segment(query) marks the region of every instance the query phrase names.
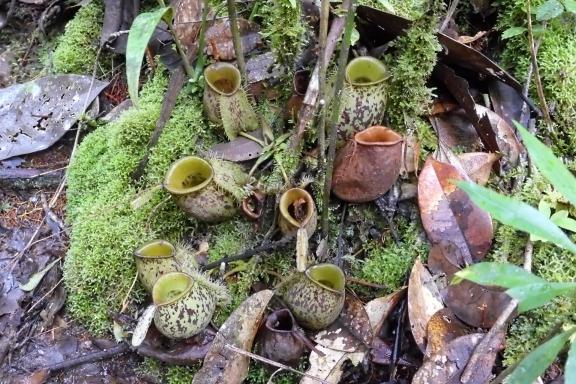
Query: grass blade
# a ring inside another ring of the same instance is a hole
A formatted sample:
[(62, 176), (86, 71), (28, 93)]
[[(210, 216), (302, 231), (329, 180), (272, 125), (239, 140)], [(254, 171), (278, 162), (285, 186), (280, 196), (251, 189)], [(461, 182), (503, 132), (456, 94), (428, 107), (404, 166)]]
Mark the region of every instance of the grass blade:
[(512, 264), (493, 262), (482, 262), (470, 266), (456, 273), (452, 282), (457, 283), (463, 279), (469, 280), (481, 285), (496, 286), (507, 288), (512, 288), (529, 284), (545, 283), (545, 280), (529, 272), (522, 268)]
[(576, 246), (561, 229), (548, 218), (531, 206), (522, 202), (508, 197), (491, 190), (471, 182), (457, 181), (458, 187), (465, 191), (476, 205), (490, 213), (495, 219), (502, 223), (513, 227), (517, 229), (537, 236), (564, 248), (576, 253)]

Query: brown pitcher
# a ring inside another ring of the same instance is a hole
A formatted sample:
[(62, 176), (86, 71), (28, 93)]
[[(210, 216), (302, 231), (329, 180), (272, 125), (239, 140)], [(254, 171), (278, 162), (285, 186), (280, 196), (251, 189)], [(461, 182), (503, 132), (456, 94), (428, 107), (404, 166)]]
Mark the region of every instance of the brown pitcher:
[(281, 309), (271, 313), (268, 317), (260, 332), (259, 339), (261, 355), (266, 358), (290, 366), (296, 366), (303, 355), (307, 346), (311, 351), (315, 347), (300, 331), (292, 314), (289, 309)]
[(353, 203), (360, 203), (374, 200), (387, 192), (396, 181), (399, 176), (402, 156), (402, 144), (403, 138), (397, 133), (387, 127), (379, 126), (372, 126), (355, 134), (337, 154), (334, 164), (334, 174), (332, 182), (332, 191), (336, 196), (345, 201)]

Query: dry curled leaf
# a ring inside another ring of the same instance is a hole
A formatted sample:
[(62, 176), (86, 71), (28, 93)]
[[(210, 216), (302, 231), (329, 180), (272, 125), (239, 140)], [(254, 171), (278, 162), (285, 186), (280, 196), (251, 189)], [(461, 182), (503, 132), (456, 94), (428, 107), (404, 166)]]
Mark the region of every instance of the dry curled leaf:
[(503, 155), (503, 160), (511, 164), (516, 164), (518, 160), (519, 156), (523, 149), (512, 127), (500, 116), (493, 111), (483, 106), (477, 104), (474, 109), (481, 120), (486, 115), (496, 136), (496, 140), (500, 151)]
[(473, 204), (467, 194), (455, 186), (454, 181), (463, 180), (468, 180), (468, 177), (452, 165), (429, 158), (426, 162), (419, 177), (418, 190), (418, 199), (423, 226), (432, 244), (448, 241), (454, 244), (461, 253), (463, 260), (458, 260), (457, 265), (469, 265), (484, 258), (490, 247), (493, 235), (492, 221), (490, 215)]
[(485, 185), (488, 181), (492, 169), (494, 164), (501, 156), (495, 153), (475, 152), (470, 153), (465, 153), (458, 155), (458, 157), (463, 168), (471, 180), (480, 185)]
[(449, 308), (443, 308), (435, 313), (428, 322), (427, 329), (427, 341), (426, 356), (430, 356), (434, 354), (441, 353), (448, 345), (451, 341), (458, 337), (468, 334), (466, 325), (459, 320)]
[[(234, 60), (236, 57), (231, 33), (229, 20), (225, 20), (217, 23), (208, 28), (205, 35), (206, 41), (206, 53), (217, 60)], [(240, 18), (238, 20), (238, 26), (241, 37), (241, 43), (244, 54), (249, 53), (261, 44), (261, 38), (259, 32), (259, 27), (256, 23)]]
[(408, 291), (408, 312), (412, 333), (416, 343), (423, 353), (426, 349), (426, 335), (427, 325), (430, 319), (436, 312), (444, 307), (439, 291), (431, 275), (420, 261), (416, 260), (412, 269), (409, 280)]
[(376, 335), (379, 333), (382, 326), (388, 319), (402, 298), (404, 298), (407, 290), (406, 288), (402, 288), (386, 296), (380, 297), (372, 300), (365, 305), (365, 309), (373, 329), (373, 334)]
[(262, 321), (268, 304), (274, 293), (272, 290), (263, 290), (252, 295), (239, 306), (228, 318), (220, 328), (213, 341), (210, 349), (206, 355), (203, 366), (194, 377), (192, 384), (241, 384), (248, 374), (249, 362), (248, 357), (228, 349), (225, 345), (231, 345), (246, 351), (251, 351), (255, 336)]

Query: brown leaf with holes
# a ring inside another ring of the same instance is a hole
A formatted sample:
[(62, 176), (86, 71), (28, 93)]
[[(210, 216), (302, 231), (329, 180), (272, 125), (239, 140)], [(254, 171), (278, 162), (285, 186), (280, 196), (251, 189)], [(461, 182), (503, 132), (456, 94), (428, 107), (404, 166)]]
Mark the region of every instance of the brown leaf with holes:
[(440, 293), (431, 275), (420, 261), (416, 260), (412, 269), (409, 280), (408, 291), (408, 312), (412, 333), (416, 343), (423, 353), (426, 349), (426, 337), (427, 325), (429, 321), (436, 312), (444, 307)]
[(239, 306), (228, 318), (220, 328), (213, 341), (212, 345), (205, 358), (203, 366), (194, 377), (192, 384), (240, 384), (247, 377), (250, 359), (246, 356), (228, 349), (225, 345), (231, 345), (246, 351), (251, 351), (255, 336), (263, 319), (268, 304), (275, 293), (270, 290), (263, 290), (252, 295)]
[(426, 356), (430, 356), (434, 354), (440, 353), (447, 348), (448, 344), (457, 337), (463, 336), (469, 333), (466, 325), (459, 320), (449, 308), (443, 308), (435, 313), (428, 322), (427, 327), (427, 339)]
[[(208, 28), (206, 32), (206, 53), (217, 60), (234, 60), (236, 57), (231, 33), (229, 20), (225, 20), (217, 23)], [(256, 23), (240, 18), (238, 20), (239, 31), (241, 36), (242, 48), (245, 55), (261, 44), (261, 38), (259, 32), (259, 27)]]
[(202, 14), (202, 5), (204, 2), (200, 0), (172, 0), (171, 3), (174, 10), (174, 15), (173, 24), (175, 33), (181, 44), (189, 50), (194, 47), (198, 38), (201, 26)]
[(471, 180), (480, 185), (485, 185), (488, 181), (492, 169), (495, 162), (499, 160), (501, 156), (495, 153), (477, 152), (473, 152), (471, 153), (465, 153), (458, 155), (458, 157), (463, 168)]
[(429, 158), (426, 162), (419, 177), (418, 188), (418, 199), (422, 222), (431, 243), (436, 244), (448, 241), (455, 245), (461, 253), (463, 261), (458, 261), (457, 265), (470, 265), (484, 258), (490, 247), (493, 235), (493, 227), (490, 215), (473, 204), (467, 194), (455, 186), (454, 182), (460, 180), (469, 180), (469, 178), (452, 165)]
[(460, 376), (464, 369), (474, 349), (485, 334), (476, 333), (459, 337), (449, 342), (443, 350), (427, 359), (413, 377), (412, 384), (460, 384)]

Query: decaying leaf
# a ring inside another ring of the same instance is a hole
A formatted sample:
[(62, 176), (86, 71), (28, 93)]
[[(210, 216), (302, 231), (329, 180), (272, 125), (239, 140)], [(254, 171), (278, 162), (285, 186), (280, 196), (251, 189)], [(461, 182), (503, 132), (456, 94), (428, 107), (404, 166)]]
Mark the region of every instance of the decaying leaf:
[(26, 284), (21, 284), (20, 287), (23, 291), (31, 291), (35, 289), (36, 287), (40, 282), (44, 276), (56, 263), (60, 261), (60, 257), (52, 262), (40, 271), (32, 275)]
[[(229, 142), (216, 144), (210, 150), (216, 157), (231, 161), (238, 162), (252, 160), (256, 159), (262, 152), (262, 146), (255, 141), (242, 136), (240, 136)], [(263, 135), (261, 130), (251, 131), (250, 135), (260, 140), (263, 140)]]
[(468, 333), (466, 325), (459, 320), (449, 308), (443, 308), (435, 313), (430, 319), (427, 326), (427, 339), (426, 356), (430, 356), (434, 354), (441, 353), (447, 346), (453, 340)]
[(429, 158), (426, 162), (419, 177), (418, 190), (418, 198), (422, 222), (429, 239), (432, 244), (448, 241), (454, 244), (461, 253), (462, 259), (455, 265), (469, 265), (484, 258), (490, 247), (493, 235), (492, 221), (490, 215), (473, 204), (466, 193), (455, 186), (454, 181), (463, 180), (468, 180), (467, 176), (451, 165)]
[(518, 160), (519, 156), (523, 149), (511, 126), (501, 117), (493, 111), (483, 106), (477, 104), (475, 107), (476, 112), (481, 119), (485, 116), (487, 116), (494, 131), (500, 152), (504, 155), (503, 160), (511, 164), (516, 164)]
[(35, 152), (48, 148), (61, 138), (75, 123), (90, 104), (105, 87), (107, 83), (96, 80), (92, 83), (91, 77), (79, 75), (56, 75), (45, 77), (25, 83), (11, 86), (0, 90), (0, 121), (2, 121), (2, 130), (0, 130), (0, 160), (19, 155)]
[(520, 92), (506, 84), (497, 80), (491, 80), (488, 85), (491, 103), (496, 114), (500, 116), (512, 127), (514, 120), (519, 122), (525, 126), (528, 124), (529, 113), (522, 114), (522, 110), (525, 103)]
[[(225, 20), (212, 25), (206, 32), (206, 53), (218, 60), (234, 60), (236, 57), (234, 49), (229, 20)], [(242, 48), (245, 54), (249, 53), (261, 44), (261, 38), (259, 32), (259, 27), (256, 23), (240, 18), (238, 18), (238, 25), (242, 43)]]
[(365, 309), (373, 329), (373, 334), (377, 336), (382, 326), (393, 312), (397, 305), (406, 293), (407, 289), (406, 288), (402, 288), (386, 296), (380, 297), (370, 301), (365, 305)]
[(488, 181), (492, 169), (494, 164), (500, 157), (500, 155), (495, 153), (475, 152), (471, 153), (465, 153), (458, 155), (458, 157), (462, 166), (471, 180), (480, 185), (485, 185)]
[[(380, 338), (376, 337), (373, 342), (373, 346), (370, 351), (372, 362), (377, 364), (388, 365), (392, 364), (393, 346), (389, 344)], [(413, 361), (406, 356), (399, 356), (397, 362), (398, 365), (403, 366), (417, 366), (417, 362)]]
[(268, 304), (274, 294), (273, 290), (263, 290), (252, 295), (237, 308), (220, 328), (205, 359), (202, 367), (194, 377), (192, 384), (214, 384), (218, 383), (229, 384), (241, 384), (248, 374), (249, 360), (247, 356), (232, 351), (225, 346), (231, 345), (246, 351), (251, 351), (254, 339), (262, 320)]
[(442, 241), (433, 245), (430, 250), (428, 256), (428, 266), (431, 272), (435, 274), (445, 274), (448, 278), (449, 281), (453, 275), (461, 269), (461, 265), (458, 264), (463, 258), (459, 249), (459, 248), (449, 241)]
[(167, 342), (167, 338), (160, 333), (154, 326), (152, 326), (142, 344), (135, 350), (142, 356), (150, 357), (165, 363), (170, 364), (190, 366), (196, 364), (204, 358), (210, 349), (211, 345), (216, 333), (210, 326), (206, 328), (198, 334), (188, 339), (182, 340), (177, 343)]
[(440, 353), (432, 355), (429, 359), (428, 358), (414, 376), (412, 384), (460, 384), (460, 376), (466, 365), (475, 347), (484, 335), (477, 333), (463, 336), (452, 340)]
[(408, 313), (410, 321), (412, 333), (416, 343), (423, 353), (426, 349), (426, 337), (427, 325), (429, 321), (436, 312), (444, 307), (440, 293), (431, 275), (420, 261), (416, 260), (412, 269), (409, 280), (408, 291)]
[(350, 294), (346, 294), (345, 304), (340, 315), (337, 320), (330, 325), (326, 330), (320, 332), (316, 335), (315, 340), (319, 345), (339, 351), (352, 352), (357, 351), (361, 345), (369, 347), (372, 343), (373, 337), (373, 333), (370, 320), (362, 302), (357, 298)]
[(449, 148), (453, 149), (457, 147), (466, 151), (476, 151), (480, 149), (481, 145), (480, 139), (474, 127), (468, 118), (465, 111), (459, 107), (446, 113), (442, 113), (430, 116), (430, 119), (437, 132), (440, 141)]
[[(325, 355), (320, 357), (316, 352), (312, 351), (309, 358), (310, 368), (305, 372), (309, 375), (321, 379), (330, 384), (338, 384), (343, 373), (342, 368), (345, 361), (350, 360), (353, 365), (356, 365), (360, 363), (364, 357), (367, 350), (351, 353), (335, 350), (318, 345), (317, 349)], [(318, 384), (318, 381), (309, 377), (303, 377), (299, 384)]]
[(196, 42), (200, 31), (202, 16), (202, 4), (209, 4), (199, 0), (172, 0), (171, 3), (174, 10), (174, 18), (173, 23), (176, 36), (182, 44), (184, 46), (189, 50), (191, 49)]
[(468, 280), (464, 280), (459, 285), (448, 285), (444, 299), (445, 304), (449, 308), (462, 320), (470, 326), (484, 328), (490, 328), (504, 309), (510, 303), (510, 298), (505, 294), (504, 289), (479, 285)]

